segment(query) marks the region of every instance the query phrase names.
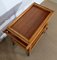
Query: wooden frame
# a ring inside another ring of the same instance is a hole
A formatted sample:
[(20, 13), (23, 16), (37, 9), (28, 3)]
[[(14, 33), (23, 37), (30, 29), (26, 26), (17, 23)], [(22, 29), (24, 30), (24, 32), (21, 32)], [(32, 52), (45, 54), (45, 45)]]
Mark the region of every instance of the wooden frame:
[[(51, 15), (52, 15), (53, 11), (47, 8), (37, 4), (38, 3), (33, 3), (30, 7), (25, 10), (22, 14), (15, 19), (15, 21), (13, 21), (13, 23), (9, 25), (6, 31), (7, 34), (14, 39), (16, 39), (14, 41), (19, 44), (23, 46), (27, 51), (28, 53), (27, 54), (29, 55), (33, 47), (37, 41), (40, 41), (38, 40), (41, 35), (42, 34), (45, 29), (46, 31), (47, 25), (49, 20), (48, 20)], [(21, 34), (17, 32), (13, 29), (12, 28), (13, 24), (14, 26), (16, 22), (17, 24), (17, 22), (21, 17), (22, 19), (22, 16), (28, 12), (32, 7), (33, 6), (37, 6), (35, 7), (40, 8), (44, 10), (49, 12), (49, 13), (45, 19), (41, 24), (39, 27), (38, 29), (37, 27), (37, 29), (30, 39), (29, 39)], [(19, 39), (21, 40), (18, 40)]]

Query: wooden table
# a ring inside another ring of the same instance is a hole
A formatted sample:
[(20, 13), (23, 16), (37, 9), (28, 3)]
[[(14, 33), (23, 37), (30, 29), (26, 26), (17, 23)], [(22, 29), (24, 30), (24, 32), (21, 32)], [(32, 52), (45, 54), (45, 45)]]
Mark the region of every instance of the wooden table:
[(48, 22), (50, 20), (48, 20), (51, 15), (52, 15), (53, 11), (47, 8), (37, 4), (38, 3), (33, 3), (30, 7), (26, 9), (23, 13), (14, 20), (12, 24), (10, 24), (6, 30), (6, 33), (12, 38), (13, 42), (20, 44), (24, 49), (25, 47), (26, 52), (27, 50), (27, 55), (29, 55), (32, 49), (36, 43), (38, 40), (39, 42), (39, 39), (42, 34), (47, 28)]

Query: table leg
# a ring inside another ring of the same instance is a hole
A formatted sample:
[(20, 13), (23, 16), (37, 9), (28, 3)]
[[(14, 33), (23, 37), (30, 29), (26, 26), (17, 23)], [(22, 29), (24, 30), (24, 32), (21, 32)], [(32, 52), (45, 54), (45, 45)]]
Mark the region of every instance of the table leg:
[(30, 56), (31, 52), (31, 46), (27, 51), (27, 56)]
[(12, 40), (12, 44), (14, 47), (15, 44)]
[(27, 54), (27, 56), (30, 56), (30, 53), (28, 49)]
[(15, 44), (13, 41), (12, 43), (13, 47)]
[(48, 28), (48, 24), (46, 24), (43, 30), (43, 33), (45, 33), (45, 32)]

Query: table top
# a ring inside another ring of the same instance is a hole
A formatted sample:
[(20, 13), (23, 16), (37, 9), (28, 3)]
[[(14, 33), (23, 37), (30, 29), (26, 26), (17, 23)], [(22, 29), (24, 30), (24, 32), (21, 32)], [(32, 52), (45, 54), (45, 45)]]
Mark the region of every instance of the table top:
[[(22, 40), (24, 38), (24, 40), (28, 40), (29, 41), (33, 37), (34, 34), (36, 36), (38, 34), (36, 33), (37, 31), (39, 32), (38, 29), (39, 27), (41, 27), (42, 23), (44, 24), (44, 20), (46, 22), (47, 18), (51, 16), (51, 14), (53, 11), (49, 9), (42, 6), (41, 6), (35, 3), (34, 3), (25, 12), (24, 11), (20, 18), (20, 16), (8, 27), (8, 30), (12, 33), (20, 38), (21, 37)], [(35, 34), (36, 34), (36, 35)]]
[(40, 8), (35, 7), (37, 6), (33, 6), (27, 13), (22, 16), (23, 17), (19, 19), (12, 27), (12, 29), (13, 29), (24, 36), (26, 36), (26, 38), (30, 39), (31, 37), (37, 29), (48, 15), (50, 12), (48, 11), (43, 10)]

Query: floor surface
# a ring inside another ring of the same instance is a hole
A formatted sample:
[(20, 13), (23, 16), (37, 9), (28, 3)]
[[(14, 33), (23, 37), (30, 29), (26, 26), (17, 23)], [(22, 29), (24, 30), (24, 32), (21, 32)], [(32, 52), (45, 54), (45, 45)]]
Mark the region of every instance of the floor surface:
[(44, 2), (40, 5), (42, 5), (45, 6), (53, 10), (54, 12), (52, 16), (49, 20), (50, 20), (48, 27), (48, 29), (40, 38), (40, 40), (36, 45), (32, 51), (30, 56), (28, 57), (26, 54), (25, 49), (24, 51), (22, 47), (21, 49), (21, 47), (17, 45), (13, 46), (11, 42), (11, 40), (8, 36), (3, 42), (0, 43), (0, 60), (57, 60), (57, 4), (54, 3), (49, 1), (47, 2), (48, 1)]

